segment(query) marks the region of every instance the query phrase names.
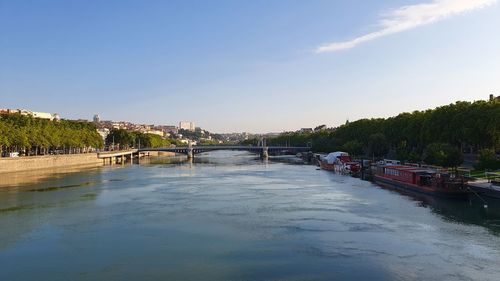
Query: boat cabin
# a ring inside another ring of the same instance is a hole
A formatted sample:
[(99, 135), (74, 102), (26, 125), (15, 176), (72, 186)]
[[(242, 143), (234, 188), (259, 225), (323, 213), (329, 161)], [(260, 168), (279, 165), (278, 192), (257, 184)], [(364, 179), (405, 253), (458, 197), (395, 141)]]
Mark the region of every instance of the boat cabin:
[(328, 154), (324, 159), (326, 160), (328, 164), (338, 164), (352, 161), (348, 153), (346, 152), (336, 151), (338, 152), (333, 152)]
[(437, 173), (434, 171), (417, 167), (407, 166), (386, 165), (382, 166), (379, 166), (378, 173), (381, 176), (391, 179), (421, 186), (432, 186), (432, 179), (436, 177)]

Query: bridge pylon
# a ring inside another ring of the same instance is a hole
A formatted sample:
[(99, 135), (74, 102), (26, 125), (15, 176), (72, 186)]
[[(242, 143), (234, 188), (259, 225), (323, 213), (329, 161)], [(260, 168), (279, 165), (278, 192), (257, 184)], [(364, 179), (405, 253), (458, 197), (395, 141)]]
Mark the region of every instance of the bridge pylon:
[(261, 138), (261, 151), (260, 155), (261, 159), (267, 159), (269, 157), (268, 148), (266, 141), (266, 139), (265, 138)]
[(194, 155), (192, 146), (192, 142), (190, 140), (188, 143), (188, 147), (186, 151), (186, 154), (188, 159), (192, 159)]
[(269, 156), (268, 152), (268, 148), (266, 145), (264, 148), (263, 146), (261, 152), (260, 157), (263, 159), (267, 159)]

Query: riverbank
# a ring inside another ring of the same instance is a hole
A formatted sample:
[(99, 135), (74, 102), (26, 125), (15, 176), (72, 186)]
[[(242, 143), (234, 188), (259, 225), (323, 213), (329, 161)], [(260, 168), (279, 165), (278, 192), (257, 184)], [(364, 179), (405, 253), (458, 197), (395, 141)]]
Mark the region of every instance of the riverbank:
[(99, 160), (96, 153), (87, 153), (85, 154), (55, 155), (22, 157), (16, 158), (0, 158), (0, 174), (5, 173), (28, 171), (44, 169), (53, 169), (72, 166), (93, 165), (98, 165), (103, 163), (102, 159)]
[[(52, 170), (60, 168), (87, 166), (96, 166), (103, 165), (103, 159), (99, 159), (96, 153), (88, 153), (84, 154), (57, 155), (39, 156), (20, 157), (12, 158), (0, 158), (0, 174), (6, 173), (25, 172), (36, 170)], [(165, 156), (172, 157), (177, 154), (170, 152), (148, 152), (148, 156)]]

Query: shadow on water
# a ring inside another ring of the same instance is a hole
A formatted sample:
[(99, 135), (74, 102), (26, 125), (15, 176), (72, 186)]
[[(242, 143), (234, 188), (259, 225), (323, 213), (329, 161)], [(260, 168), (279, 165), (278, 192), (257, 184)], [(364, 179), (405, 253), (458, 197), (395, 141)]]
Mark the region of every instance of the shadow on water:
[(285, 155), (281, 156), (270, 156), (268, 161), (281, 163), (288, 164), (303, 165), (308, 163), (306, 162), (301, 158), (294, 156), (288, 155)]
[(259, 164), (272, 162), (288, 164), (296, 164), (301, 165), (306, 164), (303, 159), (293, 156), (286, 155), (284, 156), (270, 156), (269, 159), (261, 159), (258, 155), (247, 152), (235, 153), (232, 151), (217, 151), (215, 152), (207, 152), (195, 155), (194, 159), (189, 159), (185, 156), (165, 156), (151, 157), (141, 160), (141, 165), (174, 165), (197, 164), (227, 165), (237, 165), (237, 166), (253, 164)]
[(500, 200), (498, 199), (484, 197), (480, 198), (472, 195), (466, 200), (459, 200), (442, 198), (409, 191), (405, 191), (388, 186), (378, 184), (381, 188), (395, 192), (404, 195), (417, 202), (420, 206), (429, 208), (434, 213), (446, 220), (461, 223), (483, 226), (496, 234), (500, 234)]
[(239, 166), (253, 164), (261, 164), (263, 161), (259, 157), (254, 154), (247, 152), (243, 152), (235, 154), (234, 151), (215, 151), (213, 152), (207, 152), (196, 154), (193, 159), (189, 159), (185, 156), (158, 156), (146, 158), (141, 159), (140, 165), (191, 165), (196, 164), (223, 165)]
[(95, 182), (88, 181), (76, 184), (53, 186), (45, 187), (33, 189), (29, 189), (28, 191), (33, 192), (45, 192), (59, 190), (67, 188), (79, 187), (90, 186), (95, 184)]
[(45, 182), (60, 179), (66, 177), (70, 174), (74, 173), (83, 172), (96, 171), (102, 168), (102, 165), (82, 165), (80, 166), (75, 166), (54, 168), (34, 170), (28, 171), (5, 173), (0, 174), (0, 188), (10, 188), (21, 187), (30, 185), (34, 185)]
[(12, 178), (4, 177), (0, 179), (0, 230), (0, 250), (7, 248), (33, 235), (37, 235), (37, 231), (48, 222), (64, 215), (57, 211), (62, 207), (77, 204), (88, 204), (96, 200), (102, 191), (101, 187), (103, 183), (122, 180), (120, 178), (104, 179), (104, 174), (110, 169), (116, 170), (118, 168), (100, 167), (73, 167), (56, 170), (48, 169), (19, 173)]

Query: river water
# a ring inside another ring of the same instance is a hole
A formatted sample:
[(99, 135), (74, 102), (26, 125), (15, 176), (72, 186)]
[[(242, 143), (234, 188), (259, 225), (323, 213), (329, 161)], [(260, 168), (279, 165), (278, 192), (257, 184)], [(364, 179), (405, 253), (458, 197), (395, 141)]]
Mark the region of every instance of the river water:
[(169, 158), (156, 158), (142, 161), (140, 165), (109, 166), (56, 175), (28, 183), (0, 188), (0, 280), (500, 280), (500, 219), (492, 202), (487, 210), (476, 200), (461, 202), (416, 197), (381, 188), (369, 182), (320, 170), (313, 166), (292, 164), (272, 161), (263, 162), (244, 152), (214, 152), (198, 157), (194, 163), (173, 161)]

